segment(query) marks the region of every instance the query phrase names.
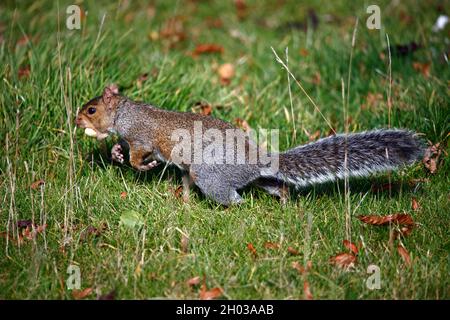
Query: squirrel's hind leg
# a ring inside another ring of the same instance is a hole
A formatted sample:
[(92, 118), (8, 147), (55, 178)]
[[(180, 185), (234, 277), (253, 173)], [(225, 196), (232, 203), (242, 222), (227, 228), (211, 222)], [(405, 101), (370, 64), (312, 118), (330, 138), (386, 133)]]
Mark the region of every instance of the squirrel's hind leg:
[(204, 195), (221, 204), (227, 207), (231, 205), (236, 204), (243, 202), (243, 200), (237, 191), (235, 187), (230, 184), (226, 177), (221, 175), (217, 172), (213, 170), (208, 170), (204, 168), (197, 170), (193, 170), (193, 165), (190, 172), (194, 182)]

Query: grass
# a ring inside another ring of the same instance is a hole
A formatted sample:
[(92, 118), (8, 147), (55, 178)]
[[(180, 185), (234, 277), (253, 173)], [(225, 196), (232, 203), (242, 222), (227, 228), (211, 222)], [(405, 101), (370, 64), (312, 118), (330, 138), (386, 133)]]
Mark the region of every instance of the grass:
[[(85, 3), (81, 30), (67, 30), (65, 9), (71, 2), (35, 1), (30, 5), (8, 1), (0, 5), (0, 77), (0, 135), (3, 146), (0, 161), (0, 232), (12, 232), (14, 239), (0, 238), (0, 299), (72, 299), (72, 292), (65, 286), (68, 265), (79, 265), (81, 272), (81, 289), (93, 288), (92, 298), (115, 290), (117, 299), (168, 298), (198, 298), (199, 287), (190, 288), (185, 281), (195, 276), (205, 277), (207, 288), (222, 287), (224, 299), (304, 299), (303, 283), (308, 280), (314, 299), (449, 299), (449, 234), (450, 226), (448, 161), (444, 161), (433, 176), (420, 163), (391, 174), (350, 181), (350, 194), (346, 198), (343, 182), (301, 190), (284, 208), (278, 200), (256, 189), (245, 190), (245, 204), (225, 209), (195, 193), (188, 205), (175, 197), (173, 191), (181, 182), (174, 169), (140, 174), (127, 167), (111, 165), (104, 153), (105, 146), (75, 130), (73, 120), (79, 106), (99, 93), (107, 83), (118, 83), (127, 96), (173, 110), (190, 110), (199, 101), (213, 105), (213, 116), (232, 121), (237, 118), (245, 119), (254, 128), (279, 128), (281, 149), (308, 142), (308, 134), (319, 130), (323, 138), (331, 129), (291, 78), (292, 111), (286, 71), (276, 61), (270, 46), (284, 59), (284, 49), (289, 46), (289, 68), (337, 131), (345, 131), (344, 110), (352, 118), (347, 129), (352, 132), (388, 126), (389, 63), (386, 48), (386, 32), (392, 45), (414, 41), (423, 44), (422, 49), (407, 57), (392, 56), (392, 95), (391, 126), (413, 129), (448, 150), (448, 97), (449, 65), (443, 58), (449, 29), (436, 34), (430, 30), (438, 15), (439, 1), (380, 2), (382, 30), (367, 30), (365, 6), (359, 2), (313, 2), (309, 4), (248, 1), (247, 17), (238, 20), (234, 3), (226, 1), (161, 1), (156, 4), (154, 17), (144, 1)], [(356, 215), (375, 213), (384, 215), (396, 212), (410, 213), (418, 225), (410, 236), (399, 240), (411, 254), (412, 266), (408, 268), (396, 250), (397, 244), (389, 245), (389, 229), (363, 225)], [(342, 241), (347, 238), (362, 245), (355, 268), (349, 272), (328, 263), (330, 257), (344, 251)], [(174, 15), (183, 20), (186, 40), (174, 43), (172, 48), (164, 39), (151, 40), (148, 34), (156, 34)], [(46, 231), (18, 246), (16, 221), (30, 218), (40, 225), (47, 223)], [(282, 27), (291, 21), (304, 21), (308, 8), (314, 8), (320, 19), (317, 29), (302, 30)], [(226, 61), (236, 64), (236, 75), (228, 86), (221, 86), (215, 68)], [(192, 58), (189, 54), (199, 43), (220, 43), (225, 52)], [(366, 287), (367, 267), (374, 263), (381, 269), (381, 289), (372, 291)], [(120, 217), (132, 210), (143, 216), (144, 226), (132, 230), (120, 224)], [(350, 77), (348, 71), (355, 17), (359, 17)], [(371, 185), (389, 182), (399, 186), (391, 191), (371, 192)], [(413, 68), (413, 62), (432, 63), (428, 78)], [(308, 274), (300, 275), (291, 265), (296, 261), (304, 265), (311, 260), (312, 268)], [(108, 226), (99, 237), (84, 236), (90, 225), (100, 229), (102, 225)], [(369, 93), (381, 95), (371, 108), (363, 108)], [(348, 106), (343, 107), (342, 82), (347, 93), (348, 76), (350, 80)], [(224, 26), (217, 28), (208, 26), (209, 17), (220, 18)], [(45, 180), (45, 185), (31, 190), (30, 185), (39, 178)], [(279, 249), (264, 249), (267, 241), (281, 244)], [(429, 179), (415, 187), (409, 186), (410, 179)], [(410, 204), (414, 196), (420, 204), (420, 210), (413, 211)], [(256, 248), (258, 255), (255, 259), (247, 248), (249, 242)], [(150, 78), (141, 85), (136, 81), (145, 72)], [(31, 74), (19, 78), (18, 72), (28, 67)], [(300, 254), (291, 256), (287, 247), (295, 248)], [(19, 41), (25, 34), (32, 38), (30, 42)], [(346, 226), (346, 211), (351, 217)], [(114, 139), (106, 141), (108, 149)]]

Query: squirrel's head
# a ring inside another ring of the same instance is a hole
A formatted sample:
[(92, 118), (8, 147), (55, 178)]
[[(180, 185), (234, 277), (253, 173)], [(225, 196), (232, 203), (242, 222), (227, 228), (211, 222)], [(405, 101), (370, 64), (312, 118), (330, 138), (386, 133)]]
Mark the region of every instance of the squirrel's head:
[(117, 85), (109, 85), (104, 90), (102, 95), (91, 100), (84, 105), (79, 112), (75, 120), (76, 125), (80, 128), (84, 128), (87, 135), (95, 137), (100, 140), (106, 138), (113, 129), (113, 125), (115, 113), (120, 98)]

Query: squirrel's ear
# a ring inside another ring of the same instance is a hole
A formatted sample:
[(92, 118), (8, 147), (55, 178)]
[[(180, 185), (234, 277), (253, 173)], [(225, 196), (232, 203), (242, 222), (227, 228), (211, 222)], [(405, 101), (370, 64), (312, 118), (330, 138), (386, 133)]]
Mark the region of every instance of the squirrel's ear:
[(114, 84), (110, 84), (104, 89), (102, 97), (103, 101), (107, 104), (110, 102), (112, 97), (119, 94), (118, 86)]

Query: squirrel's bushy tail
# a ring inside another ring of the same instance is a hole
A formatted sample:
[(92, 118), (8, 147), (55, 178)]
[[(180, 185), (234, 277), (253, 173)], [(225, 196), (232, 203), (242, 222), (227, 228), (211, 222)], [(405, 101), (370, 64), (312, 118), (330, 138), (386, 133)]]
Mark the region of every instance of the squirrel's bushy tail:
[(384, 129), (345, 135), (338, 135), (321, 139), (316, 142), (294, 148), (280, 154), (279, 161), (279, 170), (276, 174), (276, 178), (299, 187), (314, 184), (355, 176), (363, 177), (373, 173), (397, 168), (402, 165), (412, 163), (422, 156), (424, 149), (424, 144), (414, 132), (394, 129)]

